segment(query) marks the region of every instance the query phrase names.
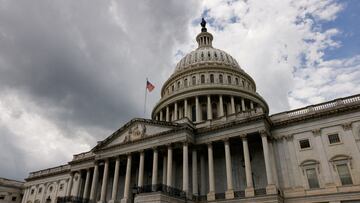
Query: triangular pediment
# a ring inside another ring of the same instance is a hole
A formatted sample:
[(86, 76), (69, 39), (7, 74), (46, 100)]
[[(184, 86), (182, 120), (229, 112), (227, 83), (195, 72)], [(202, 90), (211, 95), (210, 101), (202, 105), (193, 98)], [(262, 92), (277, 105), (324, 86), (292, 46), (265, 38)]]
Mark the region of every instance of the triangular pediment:
[(175, 123), (161, 122), (153, 120), (145, 119), (133, 119), (111, 135), (107, 138), (99, 143), (94, 149), (97, 150), (114, 146), (116, 145), (129, 143), (133, 142), (162, 133), (166, 133), (167, 131), (171, 131), (180, 127), (182, 127)]

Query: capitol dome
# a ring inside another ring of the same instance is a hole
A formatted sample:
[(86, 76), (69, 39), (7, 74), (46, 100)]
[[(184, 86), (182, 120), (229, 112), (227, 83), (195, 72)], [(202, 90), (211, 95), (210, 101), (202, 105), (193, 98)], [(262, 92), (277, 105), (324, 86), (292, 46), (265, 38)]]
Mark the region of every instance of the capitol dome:
[(229, 54), (222, 50), (212, 47), (213, 35), (207, 31), (206, 23), (203, 19), (201, 32), (197, 35), (196, 40), (198, 44), (198, 48), (184, 56), (177, 64), (174, 72), (164, 84), (161, 90), (161, 98), (154, 108), (152, 114), (153, 119), (164, 121), (175, 121), (186, 117), (195, 123), (199, 123), (209, 121), (225, 118), (229, 116), (250, 112), (255, 112), (268, 113), (268, 106), (265, 101), (256, 91), (256, 85), (254, 80), (243, 70), (235, 59)]

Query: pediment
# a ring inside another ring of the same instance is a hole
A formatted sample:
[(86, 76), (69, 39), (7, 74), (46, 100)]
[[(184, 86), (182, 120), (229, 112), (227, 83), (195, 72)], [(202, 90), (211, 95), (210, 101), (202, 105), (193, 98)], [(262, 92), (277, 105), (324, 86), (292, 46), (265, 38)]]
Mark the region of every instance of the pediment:
[(107, 138), (99, 143), (94, 149), (96, 150), (111, 147), (116, 145), (129, 143), (133, 142), (149, 137), (169, 131), (173, 130), (180, 127), (176, 124), (172, 124), (167, 122), (161, 122), (152, 120), (144, 119), (133, 119), (111, 135)]

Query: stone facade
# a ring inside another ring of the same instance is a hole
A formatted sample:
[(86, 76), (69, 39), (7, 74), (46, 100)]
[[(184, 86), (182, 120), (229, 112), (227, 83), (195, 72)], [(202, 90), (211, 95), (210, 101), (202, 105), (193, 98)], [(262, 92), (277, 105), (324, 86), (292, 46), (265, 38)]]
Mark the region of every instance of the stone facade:
[(133, 119), (89, 151), (77, 155), (66, 165), (30, 173), (26, 180), (23, 203), (86, 202), (112, 203), (119, 202), (281, 202), (289, 203), (304, 202), (360, 202), (360, 95), (356, 95), (281, 113), (270, 115), (267, 103), (256, 91), (255, 81), (241, 69), (236, 60), (226, 53), (212, 47), (213, 36), (204, 27), (196, 39), (199, 45), (197, 49), (184, 57), (177, 65), (175, 71), (165, 83), (161, 92), (161, 98), (154, 108), (151, 119)]
[(23, 195), (23, 185), (24, 183), (19, 181), (11, 180), (3, 178), (0, 178), (0, 203), (20, 203), (22, 199)]

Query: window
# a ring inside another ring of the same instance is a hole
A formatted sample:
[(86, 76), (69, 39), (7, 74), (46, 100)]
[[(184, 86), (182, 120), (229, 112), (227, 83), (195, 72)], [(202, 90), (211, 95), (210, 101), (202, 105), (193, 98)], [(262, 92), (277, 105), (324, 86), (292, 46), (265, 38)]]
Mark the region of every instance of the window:
[(16, 201), (17, 197), (15, 196), (13, 196), (12, 199), (12, 201)]
[(5, 198), (4, 194), (3, 196), (2, 194), (0, 197), (0, 200), (4, 200)]
[(319, 184), (317, 176), (316, 169), (314, 168), (308, 168), (310, 169), (306, 169), (306, 175), (308, 180), (309, 188), (319, 188)]
[(174, 85), (172, 85), (171, 90), (172, 88), (172, 93), (174, 90)]
[(184, 80), (184, 87), (187, 87), (188, 86), (188, 82), (187, 78), (185, 79)]
[(338, 174), (341, 181), (342, 185), (349, 185), (353, 184), (349, 170), (347, 164), (340, 164), (336, 166), (337, 168)]
[(310, 144), (309, 139), (303, 139), (305, 140), (301, 140), (299, 141), (300, 147), (301, 149), (305, 149), (310, 148)]
[(32, 189), (31, 192), (31, 194), (34, 194), (34, 189)]
[(340, 139), (338, 134), (330, 134), (329, 136), (328, 134), (329, 143), (332, 144), (336, 143), (340, 143)]
[(237, 78), (235, 78), (236, 85), (239, 85), (239, 79)]
[(196, 85), (196, 76), (193, 76), (192, 79), (192, 85)]
[(63, 190), (64, 184), (60, 184), (60, 188), (59, 186), (60, 191)]
[(40, 187), (38, 191), (38, 193), (41, 193), (42, 191), (42, 187)]
[(177, 83), (177, 87), (179, 90), (180, 86), (180, 81), (178, 81)]
[(228, 84), (231, 84), (232, 83), (231, 78), (231, 76), (228, 76)]
[(219, 83), (223, 83), (223, 75), (220, 74), (219, 77)]
[(210, 83), (214, 83), (214, 75), (212, 74), (210, 74)]
[(51, 185), (49, 188), (50, 193), (51, 192), (53, 191), (53, 187)]
[(201, 84), (204, 84), (205, 82), (205, 75), (201, 75)]

